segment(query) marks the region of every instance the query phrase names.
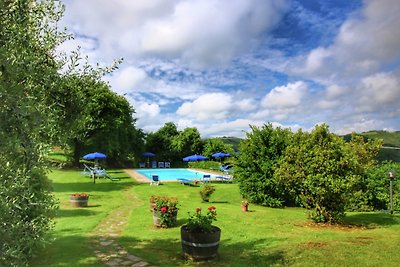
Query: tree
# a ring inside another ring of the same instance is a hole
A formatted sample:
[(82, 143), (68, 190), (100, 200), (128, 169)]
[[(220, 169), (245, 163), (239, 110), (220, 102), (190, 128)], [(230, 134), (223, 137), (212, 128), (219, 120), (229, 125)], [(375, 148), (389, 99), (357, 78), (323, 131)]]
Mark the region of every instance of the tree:
[(210, 158), (214, 153), (221, 152), (233, 154), (235, 152), (234, 151), (231, 145), (227, 144), (224, 142), (219, 138), (210, 138), (205, 141), (204, 149), (202, 154)]
[(179, 133), (176, 125), (172, 122), (168, 122), (156, 132), (147, 134), (146, 138), (146, 142), (145, 146), (147, 151), (155, 153), (159, 158), (171, 161), (176, 160), (180, 157), (172, 148), (172, 142), (176, 137)]
[(108, 163), (114, 163), (120, 165), (128, 158), (132, 158), (135, 154), (139, 154), (143, 146), (143, 135), (142, 131), (135, 128), (136, 119), (133, 119), (134, 110), (125, 98), (116, 94), (110, 90), (109, 85), (104, 82), (96, 80), (93, 76), (85, 75), (77, 76), (71, 75), (64, 78), (69, 81), (68, 88), (71, 88), (70, 92), (74, 92), (69, 99), (69, 105), (65, 104), (67, 108), (69, 116), (74, 118), (74, 120), (68, 119), (69, 124), (65, 125), (67, 142), (71, 147), (73, 152), (74, 165), (79, 166), (79, 160), (84, 154), (95, 151), (102, 151), (108, 155)]
[(359, 182), (365, 173), (365, 168), (370, 165), (370, 161), (373, 157), (375, 152), (356, 142), (352, 143), (347, 143), (341, 138), (329, 132), (328, 125), (321, 125), (315, 127), (311, 133), (304, 133), (300, 131), (294, 136), (294, 139), (287, 148), (277, 170), (274, 175), (276, 179), (284, 188), (288, 188), (291, 197), (300, 199), (302, 205), (310, 210), (310, 217), (317, 222), (328, 222), (332, 223), (340, 221), (345, 214), (346, 201), (353, 192), (355, 187)]
[(280, 207), (284, 203), (286, 199), (284, 191), (274, 177), (275, 170), (279, 167), (278, 163), (288, 145), (289, 139), (291, 132), (285, 129), (275, 128), (270, 123), (259, 128), (255, 126), (251, 126), (251, 132), (246, 134), (246, 138), (241, 141), (240, 146), (240, 152), (234, 162), (235, 174), (235, 178), (239, 183), (240, 192), (244, 198), (251, 202), (271, 207)]
[(182, 131), (180, 131), (178, 135), (172, 140), (171, 148), (178, 154), (182, 156), (185, 156), (193, 154), (200, 154), (203, 148), (203, 143), (200, 134), (197, 129), (198, 128), (192, 127), (194, 128), (186, 128)]
[(56, 117), (53, 111), (56, 105), (48, 105), (49, 92), (53, 90), (59, 79), (59, 63), (55, 59), (53, 55), (56, 46), (63, 41), (65, 36), (54, 28), (55, 22), (62, 14), (62, 8), (51, 1), (10, 1), (0, 2), (0, 16), (2, 20), (0, 27), (0, 173), (0, 266), (25, 266), (28, 260), (36, 246), (43, 242), (44, 235), (52, 226), (51, 215), (56, 206), (56, 202), (50, 191), (49, 183), (46, 178), (46, 164), (45, 157), (48, 147), (48, 140), (53, 139), (57, 132)]

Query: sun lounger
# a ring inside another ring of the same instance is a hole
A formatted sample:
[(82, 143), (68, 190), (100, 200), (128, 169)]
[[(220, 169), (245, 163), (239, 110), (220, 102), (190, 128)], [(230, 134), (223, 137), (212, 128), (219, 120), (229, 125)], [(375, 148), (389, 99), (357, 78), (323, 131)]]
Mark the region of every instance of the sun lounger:
[(158, 162), (158, 168), (164, 168), (164, 162)]
[(139, 168), (145, 168), (145, 163), (144, 162), (140, 162), (139, 164)]
[(186, 185), (195, 185), (197, 184), (197, 180), (193, 180), (184, 178), (178, 178), (177, 181), (179, 181), (181, 184)]
[(231, 176), (216, 176), (216, 179), (224, 182), (233, 182), (233, 177)]
[(170, 168), (170, 162), (165, 162), (165, 168)]

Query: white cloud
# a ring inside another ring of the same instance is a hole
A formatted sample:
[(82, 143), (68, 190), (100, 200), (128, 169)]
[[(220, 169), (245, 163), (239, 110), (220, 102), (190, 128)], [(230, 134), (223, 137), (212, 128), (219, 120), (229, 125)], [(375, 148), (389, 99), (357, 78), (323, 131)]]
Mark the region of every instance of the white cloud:
[(139, 91), (142, 84), (145, 84), (146, 82), (150, 82), (148, 78), (146, 73), (141, 69), (133, 67), (134, 66), (130, 66), (126, 68), (115, 74), (115, 78), (113, 80), (113, 88), (119, 93), (126, 93), (135, 91)]
[[(397, 0), (365, 0), (359, 10), (336, 19), (336, 9), (330, 10), (332, 18), (325, 21), (323, 14), (311, 9), (299, 2), (289, 6), (289, 0), (190, 0), (154, 0), (116, 1), (96, 0), (66, 0), (67, 9), (64, 23), (76, 34), (76, 39), (63, 44), (59, 49), (67, 51), (80, 44), (83, 55), (90, 55), (90, 62), (99, 62), (103, 67), (115, 58), (124, 57), (124, 62), (119, 69), (105, 78), (115, 91), (126, 96), (135, 109), (139, 127), (146, 131), (156, 131), (167, 121), (174, 121), (181, 127), (197, 127), (204, 136), (227, 135), (243, 136), (242, 130), (247, 130), (249, 124), (258, 125), (271, 121), (278, 125), (291, 125), (310, 129), (316, 122), (325, 121), (336, 131), (382, 129), (397, 125), (400, 114), (400, 81), (399, 77), (400, 35), (396, 34), (400, 26), (400, 6)], [(297, 50), (295, 44), (292, 48), (283, 47), (286, 41), (296, 37), (296, 28), (303, 26), (310, 23), (307, 37), (314, 39), (315, 30), (326, 28), (327, 33), (321, 39), (336, 33), (329, 44), (316, 42), (301, 47), (310, 51)], [(298, 25), (279, 35), (281, 39), (277, 40), (270, 33), (280, 22), (285, 12), (297, 12), (299, 7), (303, 8)], [(272, 84), (273, 89), (268, 92), (261, 90), (267, 84)], [(348, 17), (341, 26), (337, 24), (343, 17)]]
[(229, 94), (223, 93), (210, 93), (202, 95), (192, 102), (187, 102), (181, 105), (178, 109), (176, 113), (179, 115), (197, 119), (198, 120), (207, 120), (211, 118), (216, 119), (222, 119), (226, 117), (229, 111), (232, 106), (232, 98)]
[(389, 106), (393, 109), (398, 108), (400, 100), (400, 82), (397, 77), (387, 73), (379, 73), (366, 77), (361, 80), (361, 86), (359, 89), (360, 99), (359, 101), (360, 105), (360, 109), (364, 111), (373, 111), (378, 109), (387, 110)]
[(400, 57), (400, 35), (395, 34), (400, 27), (400, 6), (397, 0), (371, 0), (364, 2), (365, 6), (358, 12), (351, 15), (348, 20), (343, 23), (332, 45), (325, 47), (318, 47), (312, 50), (306, 55), (302, 55), (292, 59), (288, 67), (288, 72), (298, 75), (304, 75), (320, 81), (333, 81), (339, 79), (343, 80), (348, 79), (356, 79), (366, 75), (370, 75), (386, 65), (394, 62)]
[(261, 101), (261, 107), (272, 109), (273, 108), (281, 109), (279, 108), (289, 108), (294, 107), (300, 104), (302, 99), (308, 88), (306, 84), (301, 81), (294, 83), (290, 83), (285, 86), (281, 86), (273, 88)]
[(199, 0), (187, 1), (180, 0), (170, 1), (149, 1), (145, 0), (127, 1), (117, 0), (113, 1), (99, 0), (90, 0), (80, 1), (68, 0), (65, 21), (77, 34), (91, 36), (99, 40), (98, 52), (104, 57), (112, 57), (112, 51), (117, 50), (124, 54), (124, 57), (133, 58), (156, 55), (162, 58), (175, 58), (182, 59), (194, 66), (213, 66), (227, 63), (243, 51), (251, 49), (257, 42), (257, 37), (265, 31), (271, 30), (278, 22), (288, 7), (285, 0), (230, 0), (208, 1)]

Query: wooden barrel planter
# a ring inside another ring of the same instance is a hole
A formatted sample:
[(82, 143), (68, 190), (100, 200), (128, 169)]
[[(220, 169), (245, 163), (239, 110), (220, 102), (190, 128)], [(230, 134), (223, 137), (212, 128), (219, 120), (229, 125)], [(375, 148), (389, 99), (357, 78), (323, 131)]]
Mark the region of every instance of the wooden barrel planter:
[(196, 232), (190, 232), (186, 226), (181, 226), (181, 239), (183, 255), (186, 259), (190, 259), (194, 261), (199, 261), (211, 259), (218, 257), (218, 250), (221, 233), (221, 228), (214, 226), (210, 233)]
[(73, 207), (86, 207), (88, 206), (88, 202), (89, 196), (77, 196), (71, 195), (70, 198), (70, 202)]

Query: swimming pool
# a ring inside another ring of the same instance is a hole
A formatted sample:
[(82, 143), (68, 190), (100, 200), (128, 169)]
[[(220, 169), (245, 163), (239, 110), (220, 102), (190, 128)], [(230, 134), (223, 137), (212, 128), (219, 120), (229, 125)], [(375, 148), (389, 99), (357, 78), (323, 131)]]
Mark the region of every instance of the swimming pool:
[(182, 168), (172, 168), (168, 169), (135, 169), (135, 171), (149, 179), (150, 182), (152, 179), (152, 175), (158, 175), (160, 181), (177, 181), (177, 179), (182, 178), (186, 179), (195, 180), (202, 178), (203, 178), (203, 175), (211, 175), (211, 178), (215, 178), (217, 176), (210, 173), (200, 171), (196, 171), (188, 169)]

